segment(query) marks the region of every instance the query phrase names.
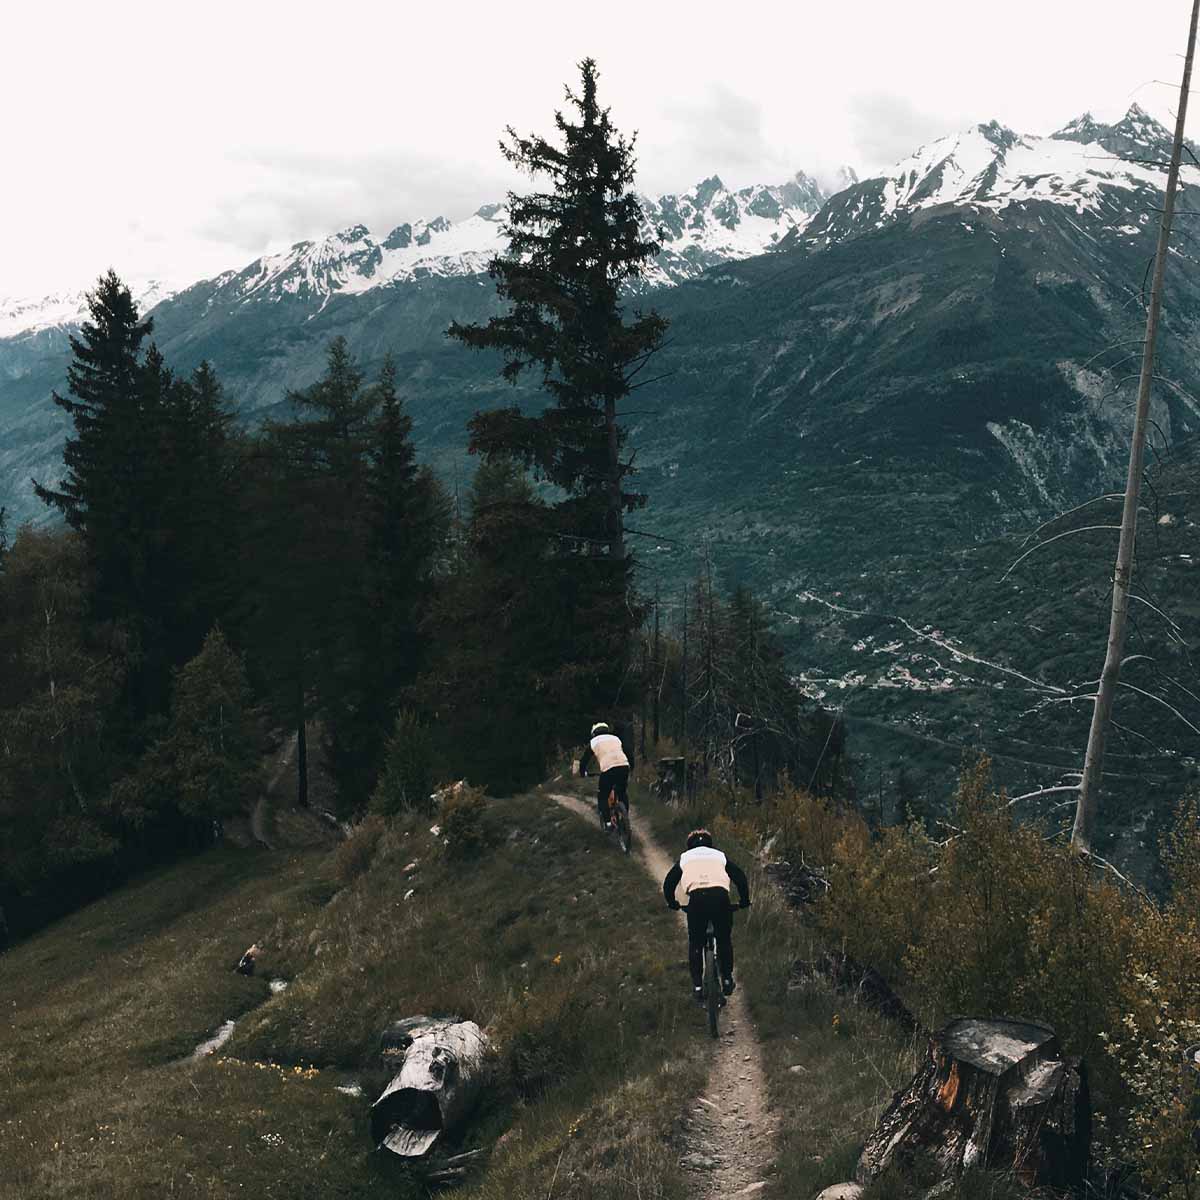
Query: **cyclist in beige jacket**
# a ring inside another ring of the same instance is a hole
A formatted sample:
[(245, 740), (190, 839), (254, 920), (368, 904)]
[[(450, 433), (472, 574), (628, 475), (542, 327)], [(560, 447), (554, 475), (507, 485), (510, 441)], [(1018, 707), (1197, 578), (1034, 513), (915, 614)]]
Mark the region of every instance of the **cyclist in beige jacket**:
[(693, 985), (693, 998), (701, 1005), (704, 944), (709, 921), (713, 927), (723, 992), (727, 996), (734, 992), (733, 964), (731, 883), (737, 887), (743, 909), (750, 906), (749, 886), (745, 873), (722, 852), (714, 848), (712, 836), (707, 829), (697, 829), (688, 834), (686, 849), (663, 880), (663, 895), (671, 909), (684, 908), (687, 917), (689, 966)]
[(624, 804), (627, 811), (629, 807), (628, 784), (631, 768), (631, 752), (627, 753), (622, 741), (605, 722), (598, 722), (592, 726), (589, 747), (580, 761), (580, 775), (587, 777), (589, 764), (594, 760), (598, 768), (597, 804), (601, 828), (607, 828), (609, 819), (607, 803), (609, 792), (615, 790), (618, 801)]

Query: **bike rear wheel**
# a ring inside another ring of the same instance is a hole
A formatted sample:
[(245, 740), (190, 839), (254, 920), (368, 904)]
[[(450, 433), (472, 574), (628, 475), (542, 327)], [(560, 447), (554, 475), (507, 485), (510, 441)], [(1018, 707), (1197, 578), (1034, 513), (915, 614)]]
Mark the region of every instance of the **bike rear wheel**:
[(711, 1036), (715, 1039), (719, 1037), (718, 1018), (721, 1002), (721, 996), (714, 941), (711, 932), (705, 946), (703, 983), (708, 1025)]
[(632, 843), (632, 835), (627, 808), (623, 803), (617, 802), (614, 815), (618, 840), (622, 850), (626, 855), (630, 854)]

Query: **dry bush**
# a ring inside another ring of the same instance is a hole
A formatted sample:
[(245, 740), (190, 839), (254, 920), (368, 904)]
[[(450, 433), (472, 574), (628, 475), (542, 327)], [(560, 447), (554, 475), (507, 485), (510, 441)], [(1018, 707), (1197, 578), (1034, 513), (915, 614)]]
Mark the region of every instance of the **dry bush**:
[[(888, 829), (873, 840), (860, 822), (844, 817), (829, 858), (830, 893), (815, 907), (815, 918), (826, 939), (883, 973), (927, 1025), (937, 1026), (956, 1011), (1042, 1020), (1055, 1028), (1066, 1051), (1087, 1058), (1109, 1150), (1160, 1196), (1200, 1196), (1200, 1158), (1190, 1132), (1200, 1107), (1181, 1060), (1184, 1043), (1200, 1040), (1200, 979), (1193, 965), (1200, 960), (1200, 809), (1194, 799), (1184, 804), (1162, 850), (1172, 892), (1162, 904), (1121, 884), (1115, 876), (1018, 821), (1004, 796), (993, 789), (986, 759), (963, 771), (956, 799), (955, 834), (935, 844), (917, 827)], [(780, 833), (784, 844), (799, 847), (812, 863), (838, 818), (814, 802), (789, 798), (792, 823)]]
[(336, 879), (346, 886), (368, 871), (379, 847), (387, 827), (383, 818), (377, 815), (370, 815), (357, 824), (348, 838), (338, 846), (334, 854), (333, 871)]
[(469, 858), (479, 853), (486, 845), (489, 839), (485, 819), (488, 803), (483, 789), (463, 784), (447, 790), (441, 801), (438, 818), (446, 843), (447, 854), (453, 858)]
[(866, 828), (858, 814), (842, 812), (829, 802), (798, 788), (789, 788), (773, 799), (762, 820), (769, 836), (774, 838), (773, 855), (795, 864), (803, 864), (820, 869), (830, 867), (834, 861), (835, 846), (849, 831), (866, 836)]

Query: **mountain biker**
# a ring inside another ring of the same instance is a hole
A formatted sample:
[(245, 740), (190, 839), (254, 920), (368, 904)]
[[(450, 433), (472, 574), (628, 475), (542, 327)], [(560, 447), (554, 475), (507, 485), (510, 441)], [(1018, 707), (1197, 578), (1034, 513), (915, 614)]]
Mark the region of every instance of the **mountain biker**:
[(580, 761), (580, 775), (587, 777), (589, 763), (594, 759), (599, 769), (597, 800), (601, 828), (607, 828), (609, 820), (607, 802), (609, 792), (615, 790), (618, 800), (629, 808), (628, 783), (631, 767), (631, 760), (624, 747), (621, 738), (615, 734), (607, 723), (601, 721), (592, 726), (589, 746)]
[(686, 848), (664, 879), (662, 892), (669, 908), (676, 910), (683, 907), (686, 913), (688, 930), (688, 953), (694, 1000), (702, 1005), (703, 954), (708, 924), (712, 921), (723, 992), (727, 996), (734, 992), (732, 935), (733, 913), (730, 891), (731, 883), (736, 885), (741, 898), (740, 908), (750, 907), (749, 885), (745, 873), (722, 852), (714, 848), (711, 832), (702, 828), (688, 834)]

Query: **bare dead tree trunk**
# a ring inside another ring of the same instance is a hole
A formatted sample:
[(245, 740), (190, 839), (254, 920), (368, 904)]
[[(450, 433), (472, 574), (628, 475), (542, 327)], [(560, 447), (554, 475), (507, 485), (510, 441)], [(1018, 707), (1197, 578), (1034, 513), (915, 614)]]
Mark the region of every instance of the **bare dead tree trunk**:
[(303, 808), (308, 806), (307, 740), (306, 735), (304, 688), (302, 678), (297, 682), (297, 709), (296, 713), (297, 741), (297, 806)]
[(641, 721), (640, 736), (640, 757), (644, 761), (646, 757), (647, 711), (647, 691), (650, 679), (648, 660), (649, 655), (648, 638), (647, 634), (643, 631), (642, 658), (642, 678), (640, 692)]
[(654, 687), (653, 702), (652, 728), (654, 748), (657, 752), (660, 738), (661, 651), (659, 601), (659, 586), (656, 581), (654, 608), (654, 638), (653, 661), (655, 674), (660, 676), (660, 682)]
[[(686, 765), (688, 752), (687, 744), (688, 738), (687, 718), (689, 701), (688, 690), (688, 588), (685, 583), (683, 590), (683, 613), (681, 675), (681, 731), (680, 735), (681, 751)], [(685, 791), (688, 777), (685, 764)]]
[(1164, 278), (1176, 197), (1200, 6), (1200, 0), (1193, 0), (1189, 34), (1171, 159), (1155, 257), (1142, 360), (1117, 559), (1113, 581), (1111, 619), (1105, 659), (1091, 723), (1072, 836), (1072, 847), (1089, 854), (1097, 810), (1105, 747), (1124, 650), (1138, 510), (1143, 471), (1146, 430), (1154, 368), (1156, 338), (1162, 304)]

